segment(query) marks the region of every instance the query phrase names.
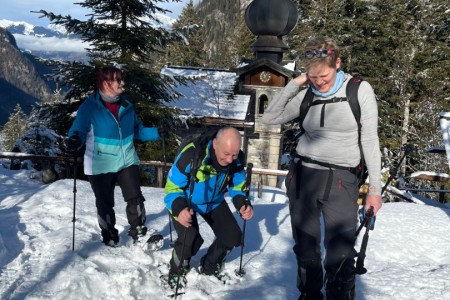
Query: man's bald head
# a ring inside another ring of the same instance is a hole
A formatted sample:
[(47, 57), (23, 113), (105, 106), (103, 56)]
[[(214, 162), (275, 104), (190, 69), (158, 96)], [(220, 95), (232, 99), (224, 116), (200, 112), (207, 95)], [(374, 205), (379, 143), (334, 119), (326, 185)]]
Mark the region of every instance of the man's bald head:
[(241, 146), (241, 136), (240, 132), (236, 129), (232, 127), (225, 127), (220, 129), (217, 134), (213, 141), (213, 147), (215, 151), (218, 162), (220, 165), (225, 167), (233, 162), (233, 160), (237, 159)]

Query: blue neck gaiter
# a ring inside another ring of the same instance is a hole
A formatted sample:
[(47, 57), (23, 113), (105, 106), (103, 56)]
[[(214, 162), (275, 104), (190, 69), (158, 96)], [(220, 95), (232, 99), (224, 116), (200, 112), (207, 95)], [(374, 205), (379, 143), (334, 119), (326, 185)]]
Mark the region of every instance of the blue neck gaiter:
[(327, 97), (332, 95), (338, 91), (340, 89), (344, 82), (345, 77), (345, 73), (342, 71), (338, 71), (337, 74), (334, 84), (331, 90), (325, 93), (323, 93), (319, 92), (313, 84), (311, 84), (311, 87), (314, 94), (321, 97)]

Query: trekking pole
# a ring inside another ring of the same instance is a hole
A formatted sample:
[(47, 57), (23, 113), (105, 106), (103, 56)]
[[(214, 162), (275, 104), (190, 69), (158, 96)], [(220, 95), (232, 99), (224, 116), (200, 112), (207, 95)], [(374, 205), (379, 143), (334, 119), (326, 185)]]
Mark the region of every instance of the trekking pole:
[[(241, 246), (240, 261), (240, 265), (238, 270), (234, 270), (236, 275), (241, 277), (246, 274), (245, 270), (242, 267), (243, 254), (246, 226), (247, 220), (243, 220), (243, 226), (241, 242), (240, 248)], [(249, 198), (251, 183), (252, 172), (253, 164), (248, 162), (246, 172), (246, 179), (245, 183), (243, 187), (243, 191), (245, 191), (247, 201)]]
[[(166, 173), (167, 161), (166, 156), (165, 137), (165, 131), (164, 124), (162, 121), (161, 136), (162, 145), (163, 157), (163, 168), (162, 181), (162, 185), (164, 188), (166, 181)], [(169, 226), (170, 243), (170, 247), (174, 246), (173, 242), (172, 233), (172, 222), (169, 210), (168, 212)]]
[(366, 254), (365, 255), (368, 242), (370, 226), (371, 221), (374, 216), (373, 206), (371, 206), (369, 210), (366, 213), (364, 220), (361, 225), (360, 228), (362, 228), (362, 226), (366, 226), (366, 230), (363, 239), (360, 252), (359, 252), (357, 256), (356, 267), (355, 272), (359, 275), (366, 274), (367, 270), (364, 266), (364, 261)]
[[(191, 170), (189, 190), (190, 192), (188, 203), (188, 210), (192, 209), (191, 208), (192, 195), (194, 190), (194, 186), (196, 181), (197, 163), (198, 159), (196, 154), (194, 154), (194, 158), (191, 162)], [(185, 245), (187, 233), (187, 228), (185, 228), (183, 238), (183, 243), (180, 260), (180, 267), (183, 263), (184, 259), (184, 255)], [(176, 287), (174, 297), (177, 298), (178, 294), (179, 285), (181, 276), (178, 276), (177, 279)]]
[(76, 217), (75, 219), (76, 201), (76, 194), (77, 190), (76, 187), (77, 169), (77, 155), (75, 155), (74, 158), (74, 181), (73, 192), (74, 196), (73, 205), (73, 216), (72, 220), (73, 224), (73, 232), (72, 247), (72, 251), (74, 251), (75, 237), (75, 225)]
[[(368, 271), (364, 266), (364, 262), (369, 236), (369, 230), (372, 229), (370, 225), (372, 218), (374, 218), (373, 208), (372, 206), (366, 213), (366, 215), (363, 221), (360, 225), (355, 233), (355, 236), (358, 236), (363, 227), (366, 226), (366, 230), (362, 241), (360, 250), (357, 255), (356, 270), (356, 274), (360, 275), (364, 274)], [(403, 146), (404, 152), (397, 165), (394, 171), (390, 172), (390, 175), (387, 181), (383, 187), (381, 191), (381, 196), (383, 195), (387, 187), (393, 179), (397, 173), (400, 166), (407, 155), (414, 151), (415, 147), (411, 144), (407, 144)]]

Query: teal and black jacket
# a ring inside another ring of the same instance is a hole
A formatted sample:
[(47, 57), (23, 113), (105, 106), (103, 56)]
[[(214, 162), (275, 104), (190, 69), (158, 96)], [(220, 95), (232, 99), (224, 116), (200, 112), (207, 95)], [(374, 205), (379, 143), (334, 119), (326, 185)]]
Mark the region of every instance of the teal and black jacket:
[[(177, 217), (183, 209), (190, 206), (195, 211), (202, 214), (209, 213), (219, 206), (225, 199), (226, 192), (228, 192), (236, 209), (239, 210), (246, 202), (246, 196), (242, 189), (245, 182), (245, 172), (244, 168), (245, 162), (244, 154), (241, 150), (237, 158), (229, 166), (221, 168), (218, 170), (213, 166), (212, 141), (209, 141), (203, 156), (200, 159), (199, 166), (195, 178), (191, 178), (191, 165), (198, 149), (195, 149), (194, 142), (185, 146), (177, 157), (172, 167), (169, 172), (165, 189), (166, 195), (164, 199), (167, 208), (174, 217)], [(196, 180), (193, 189), (192, 197), (190, 199), (190, 180)]]
[(109, 173), (114, 173), (132, 165), (136, 165), (140, 162), (134, 146), (134, 138), (145, 142), (159, 139), (158, 129), (155, 127), (150, 128), (144, 127), (141, 120), (137, 117), (134, 107), (128, 100), (121, 98), (118, 119), (105, 107), (98, 92), (96, 92), (87, 99), (79, 108), (75, 119), (69, 131), (69, 137), (76, 133), (86, 145), (84, 160), (84, 171), (86, 175), (95, 175)]

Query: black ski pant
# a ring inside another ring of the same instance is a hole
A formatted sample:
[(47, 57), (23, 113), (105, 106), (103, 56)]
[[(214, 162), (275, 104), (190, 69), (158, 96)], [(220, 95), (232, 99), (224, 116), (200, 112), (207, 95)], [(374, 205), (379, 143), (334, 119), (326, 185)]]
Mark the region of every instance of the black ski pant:
[(292, 231), (295, 244), (293, 249), (297, 259), (298, 271), (297, 286), (302, 294), (311, 295), (311, 299), (321, 299), (322, 295), (321, 291), (324, 281), (322, 266), (321, 239), (321, 216), (323, 216), (324, 226), (324, 246), (326, 253), (324, 264), (327, 296), (327, 300), (342, 300), (353, 299), (351, 295), (354, 291), (355, 277), (355, 252), (354, 248), (357, 219), (357, 200), (358, 194), (357, 177), (351, 171), (335, 169), (318, 169), (302, 166), (301, 161), (297, 161), (291, 168), (286, 179), (287, 194), (289, 199), (289, 203)]
[(114, 207), (115, 203), (114, 196), (114, 191), (116, 183), (120, 186), (123, 197), (127, 204), (126, 209), (126, 213), (129, 225), (130, 225), (130, 232), (137, 227), (145, 224), (146, 216), (144, 202), (145, 200), (140, 189), (139, 174), (139, 168), (137, 165), (133, 165), (114, 173), (110, 173), (94, 175), (89, 175), (88, 177), (96, 199), (97, 215), (99, 225), (102, 231), (114, 229), (116, 222)]
[[(218, 207), (208, 214), (198, 213), (212, 229), (216, 237), (214, 241), (209, 247), (205, 258), (204, 266), (206, 269), (209, 265), (212, 269), (217, 263), (221, 266), (227, 255), (233, 248), (239, 246), (241, 241), (241, 230), (226, 201), (223, 201)], [(200, 234), (196, 212), (192, 217), (192, 226), (188, 228), (183, 226), (173, 218), (173, 223), (178, 237), (175, 243), (174, 249), (170, 263), (172, 269), (176, 270), (181, 266), (183, 261), (190, 261), (191, 257), (196, 255), (204, 241)], [(183, 267), (187, 264), (184, 262)]]

